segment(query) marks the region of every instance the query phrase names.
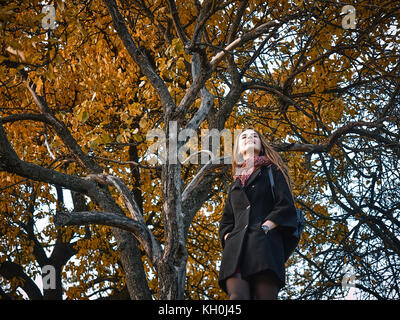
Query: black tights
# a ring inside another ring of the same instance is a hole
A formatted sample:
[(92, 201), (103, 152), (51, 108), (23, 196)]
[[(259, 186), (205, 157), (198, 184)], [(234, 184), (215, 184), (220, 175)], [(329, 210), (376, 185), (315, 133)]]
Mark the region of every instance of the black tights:
[(252, 298), (259, 300), (276, 300), (278, 295), (279, 289), (278, 279), (274, 273), (268, 271), (266, 272), (260, 273), (251, 277), (249, 281), (242, 279), (240, 273), (236, 273), (235, 275), (231, 277), (226, 280), (226, 284), (229, 298), (229, 300), (249, 300)]

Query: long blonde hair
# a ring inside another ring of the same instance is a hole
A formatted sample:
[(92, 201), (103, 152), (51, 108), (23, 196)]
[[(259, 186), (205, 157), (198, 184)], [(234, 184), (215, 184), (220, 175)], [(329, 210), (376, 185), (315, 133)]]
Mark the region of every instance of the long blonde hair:
[[(265, 155), (270, 161), (276, 165), (278, 169), (282, 172), (291, 192), (292, 192), (291, 186), (291, 182), (289, 174), (289, 168), (284, 162), (279, 154), (266, 142), (264, 135), (257, 130), (252, 127), (247, 127), (241, 132), (248, 130), (252, 130), (257, 133), (259, 138), (261, 142), (261, 149), (259, 153), (259, 156)], [(238, 149), (239, 149), (239, 139), (240, 133), (234, 143), (234, 147), (232, 157), (232, 176), (234, 176), (237, 169), (244, 161), (242, 156)]]

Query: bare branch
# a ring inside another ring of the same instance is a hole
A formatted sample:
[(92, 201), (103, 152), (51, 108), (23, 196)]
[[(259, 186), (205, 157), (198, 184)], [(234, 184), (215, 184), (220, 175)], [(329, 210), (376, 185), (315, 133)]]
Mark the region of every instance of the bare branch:
[(188, 42), (188, 39), (186, 34), (181, 24), (178, 12), (176, 5), (175, 0), (168, 0), (169, 7), (170, 11), (173, 21), (176, 31), (180, 39), (185, 46)]
[(152, 261), (153, 263), (159, 259), (161, 255), (161, 249), (149, 236), (149, 231), (147, 227), (141, 223), (118, 213), (106, 212), (96, 212), (83, 211), (81, 212), (61, 212), (56, 215), (54, 219), (55, 225), (59, 227), (63, 226), (82, 225), (96, 224), (114, 227), (131, 232), (138, 240), (142, 245), (148, 256)]
[(123, 42), (128, 52), (143, 73), (148, 79), (160, 97), (162, 104), (166, 113), (169, 114), (175, 109), (175, 104), (171, 96), (165, 83), (153, 69), (146, 55), (138, 49), (128, 31), (122, 15), (119, 10), (115, 0), (103, 0), (112, 18), (115, 29)]
[(100, 160), (111, 162), (123, 165), (131, 165), (146, 169), (154, 169), (159, 171), (161, 170), (161, 166), (152, 166), (144, 165), (140, 163), (133, 161), (120, 161), (113, 159), (106, 158), (95, 155), (93, 157)]
[(151, 251), (148, 252), (152, 258), (156, 260), (161, 257), (161, 249), (159, 245), (151, 232), (146, 225), (139, 207), (136, 203), (130, 191), (124, 182), (120, 178), (110, 175), (102, 175), (89, 175), (86, 179), (93, 179), (98, 182), (101, 182), (105, 184), (113, 185), (119, 191), (123, 198), (125, 206), (129, 212), (133, 220), (140, 225), (140, 233), (136, 232), (135, 234), (138, 238), (138, 241), (142, 243), (142, 244), (146, 243), (147, 248)]
[(0, 121), (0, 171), (4, 171), (17, 174), (22, 177), (28, 178), (36, 181), (40, 181), (64, 187), (68, 189), (87, 194), (88, 191), (95, 187), (94, 183), (75, 176), (69, 175), (34, 164), (20, 160), (20, 159), (10, 144), (3, 127)]
[(187, 110), (192, 104), (196, 99), (199, 92), (204, 86), (206, 81), (211, 75), (211, 69), (207, 59), (206, 54), (204, 50), (199, 50), (198, 57), (198, 61), (200, 62), (201, 68), (199, 68), (199, 72), (195, 78), (193, 78), (193, 82), (191, 86), (187, 91), (181, 101), (175, 113), (173, 118), (176, 119), (180, 118), (181, 116), (185, 114)]
[(261, 35), (270, 31), (271, 27), (275, 27), (280, 25), (280, 23), (274, 21), (270, 21), (265, 23), (246, 33), (229, 44), (222, 50), (219, 52), (211, 59), (210, 64), (213, 70), (215, 70), (219, 62), (226, 56), (228, 52), (233, 50), (246, 42), (254, 39)]
[[(182, 194), (182, 202), (185, 202), (190, 196), (190, 194), (196, 187), (203, 178), (212, 171), (213, 171), (218, 167), (225, 166), (226, 162), (230, 162), (231, 156), (223, 156), (225, 157), (221, 157), (214, 159), (209, 160), (199, 171), (196, 175), (185, 188)], [(222, 164), (221, 162), (222, 159)]]
[[(197, 46), (197, 42), (200, 40), (205, 24), (210, 17), (215, 13), (215, 5), (212, 4), (217, 0), (208, 0), (204, 3), (203, 7), (199, 8), (199, 13), (197, 18), (195, 27), (193, 32), (191, 41), (185, 46), (186, 51), (189, 53), (193, 51), (196, 47)], [(197, 7), (199, 7), (201, 3), (197, 3)]]
[(49, 120), (42, 114), (32, 113), (28, 113), (24, 114), (14, 114), (4, 117), (0, 119), (0, 122), (5, 123), (12, 123), (18, 121), (24, 121), (28, 120), (42, 122), (46, 123), (51, 124)]
[[(204, 85), (200, 90), (201, 103), (200, 107), (193, 116), (187, 125), (185, 129), (190, 129), (197, 130), (208, 114), (210, 110), (214, 104), (214, 96), (211, 94), (209, 92)], [(199, 54), (195, 53), (192, 58), (192, 72), (193, 78), (198, 78), (201, 72), (201, 66)]]
[(0, 274), (5, 278), (10, 280), (14, 278), (19, 278), (22, 282), (21, 287), (31, 300), (42, 300), (43, 296), (40, 290), (37, 286), (35, 282), (25, 273), (23, 268), (19, 265), (13, 262), (7, 261), (2, 262), (4, 263), (0, 263)]
[(234, 37), (236, 36), (240, 22), (243, 16), (248, 5), (249, 0), (245, 0), (240, 2), (240, 7), (238, 8), (238, 12), (236, 16), (228, 33), (228, 43), (230, 43), (234, 41)]
[(123, 197), (125, 205), (132, 217), (134, 219), (140, 223), (144, 223), (143, 217), (137, 204), (133, 199), (132, 195), (129, 190), (125, 184), (120, 178), (110, 175), (106, 175), (100, 174), (102, 175), (90, 175), (86, 178), (90, 179), (94, 178), (97, 181), (102, 181), (106, 184), (112, 185), (116, 187)]
[(101, 173), (103, 170), (83, 152), (81, 148), (78, 144), (75, 139), (65, 125), (65, 124), (60, 121), (53, 115), (44, 98), (40, 96), (36, 93), (36, 87), (32, 80), (28, 81), (27, 74), (21, 71), (22, 78), (26, 85), (34, 100), (38, 106), (40, 110), (46, 119), (45, 122), (50, 124), (55, 130), (60, 138), (64, 143), (70, 150), (76, 158), (80, 165), (85, 168), (94, 173)]

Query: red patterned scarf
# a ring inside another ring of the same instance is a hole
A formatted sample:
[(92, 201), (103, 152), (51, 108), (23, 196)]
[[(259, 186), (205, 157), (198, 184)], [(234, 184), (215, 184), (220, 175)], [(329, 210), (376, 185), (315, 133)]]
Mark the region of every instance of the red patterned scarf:
[(243, 187), (244, 186), (247, 180), (254, 171), (259, 167), (264, 165), (266, 166), (272, 163), (271, 162), (265, 155), (261, 156), (255, 156), (254, 158), (250, 158), (245, 161), (240, 167), (239, 165), (235, 175), (234, 174), (234, 179), (235, 181), (238, 177), (241, 181)]

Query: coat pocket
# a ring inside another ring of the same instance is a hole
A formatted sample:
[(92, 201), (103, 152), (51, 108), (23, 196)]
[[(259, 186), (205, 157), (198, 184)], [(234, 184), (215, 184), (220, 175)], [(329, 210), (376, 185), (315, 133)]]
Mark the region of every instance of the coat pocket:
[(228, 236), (226, 237), (225, 241), (226, 241), (234, 237), (239, 234), (241, 230), (236, 230), (231, 232), (230, 232)]

